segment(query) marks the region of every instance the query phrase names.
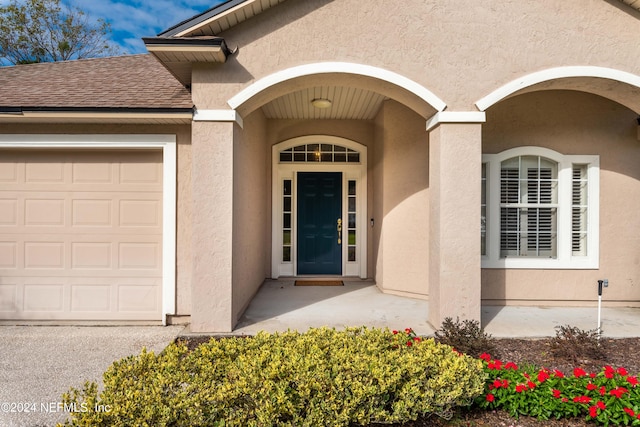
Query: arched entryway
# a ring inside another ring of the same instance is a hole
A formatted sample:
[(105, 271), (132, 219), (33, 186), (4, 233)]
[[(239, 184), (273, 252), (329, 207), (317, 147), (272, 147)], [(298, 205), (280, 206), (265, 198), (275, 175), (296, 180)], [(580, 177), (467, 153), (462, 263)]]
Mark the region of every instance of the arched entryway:
[(326, 275), (367, 277), (367, 147), (354, 141), (343, 138), (325, 135), (314, 135), (294, 138), (274, 145), (272, 149), (272, 276)]

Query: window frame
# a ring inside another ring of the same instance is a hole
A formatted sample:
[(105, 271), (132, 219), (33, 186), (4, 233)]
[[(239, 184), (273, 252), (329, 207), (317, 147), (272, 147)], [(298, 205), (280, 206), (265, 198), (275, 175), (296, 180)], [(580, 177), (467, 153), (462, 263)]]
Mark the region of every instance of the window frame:
[[(482, 160), (486, 170), (486, 253), (481, 258), (482, 268), (523, 269), (599, 269), (599, 155), (564, 155), (553, 150), (541, 147), (524, 146), (506, 150), (496, 154), (484, 154)], [(557, 195), (557, 244), (555, 258), (528, 257), (500, 257), (500, 179), (502, 162), (518, 156), (539, 156), (556, 162), (558, 170), (557, 175), (558, 182)], [(573, 165), (586, 165), (587, 171), (587, 255), (572, 255), (572, 213)]]

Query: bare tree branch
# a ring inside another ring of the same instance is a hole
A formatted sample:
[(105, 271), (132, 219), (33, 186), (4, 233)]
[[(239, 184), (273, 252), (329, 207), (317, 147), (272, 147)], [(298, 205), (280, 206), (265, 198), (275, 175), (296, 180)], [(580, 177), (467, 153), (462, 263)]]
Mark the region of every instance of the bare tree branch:
[(77, 7), (61, 7), (60, 0), (13, 0), (6, 6), (0, 7), (0, 57), (13, 64), (62, 61), (119, 54), (119, 49), (110, 42), (109, 37), (112, 31), (109, 23), (103, 20), (92, 21), (86, 13)]

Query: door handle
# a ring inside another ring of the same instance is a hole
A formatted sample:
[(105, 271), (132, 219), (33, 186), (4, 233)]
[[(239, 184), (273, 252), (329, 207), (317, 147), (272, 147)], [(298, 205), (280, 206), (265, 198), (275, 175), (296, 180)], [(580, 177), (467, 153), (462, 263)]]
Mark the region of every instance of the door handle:
[(341, 218), (338, 218), (337, 221), (337, 225), (338, 241), (339, 246), (341, 243), (342, 225), (342, 221)]

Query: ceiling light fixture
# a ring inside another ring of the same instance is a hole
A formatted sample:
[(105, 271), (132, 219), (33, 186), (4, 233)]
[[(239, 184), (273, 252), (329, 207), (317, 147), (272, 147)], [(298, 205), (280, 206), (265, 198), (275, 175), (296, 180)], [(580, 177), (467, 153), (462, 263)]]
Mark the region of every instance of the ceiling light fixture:
[(325, 109), (331, 107), (332, 103), (332, 101), (328, 99), (324, 98), (317, 98), (312, 100), (311, 99), (311, 104), (316, 108), (321, 109)]

